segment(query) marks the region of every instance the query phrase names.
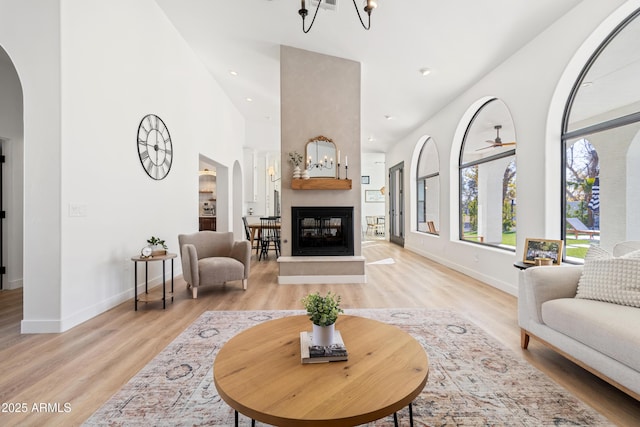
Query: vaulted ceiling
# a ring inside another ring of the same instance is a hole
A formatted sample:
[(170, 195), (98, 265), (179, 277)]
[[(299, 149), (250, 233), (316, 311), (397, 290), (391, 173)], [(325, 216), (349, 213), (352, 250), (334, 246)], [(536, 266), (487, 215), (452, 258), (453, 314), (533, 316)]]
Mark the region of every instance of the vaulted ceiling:
[[(358, 61), (362, 64), (362, 124), (361, 131), (363, 151), (382, 152), (416, 128), (476, 81), (502, 62), (577, 4), (581, 0), (484, 0), (464, 1), (408, 0), (380, 0), (372, 15), (370, 32), (361, 27), (352, 0), (337, 0), (337, 11), (320, 10), (315, 23), (309, 34), (303, 34), (298, 0), (156, 0), (169, 19), (217, 80), (250, 126), (279, 130), (280, 118), (279, 91), (279, 45), (285, 45)], [(279, 140), (272, 138), (267, 141), (247, 141), (262, 150), (279, 150)], [(424, 77), (421, 70), (427, 68), (432, 72)], [(311, 9), (312, 0), (307, 0), (307, 8)], [(358, 6), (362, 9), (363, 0), (357, 0)]]

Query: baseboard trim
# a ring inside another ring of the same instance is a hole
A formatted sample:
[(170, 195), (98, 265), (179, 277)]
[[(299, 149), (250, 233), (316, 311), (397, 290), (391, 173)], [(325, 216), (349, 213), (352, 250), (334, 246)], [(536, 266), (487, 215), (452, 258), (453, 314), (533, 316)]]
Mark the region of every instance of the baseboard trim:
[(8, 281), (4, 287), (5, 290), (11, 290), (18, 289), (23, 287), (23, 280), (21, 279), (16, 279), (18, 280)]
[(62, 332), (61, 321), (57, 320), (21, 320), (21, 334), (51, 333), (58, 333)]
[(406, 244), (405, 249), (459, 272), (469, 276), (497, 289), (514, 296), (518, 297), (518, 289), (517, 284), (509, 283), (499, 280), (494, 277), (483, 274), (465, 266), (452, 262), (444, 258), (425, 251), (420, 248)]
[[(84, 309), (80, 310), (65, 318), (60, 320), (56, 319), (52, 320), (21, 320), (21, 334), (50, 333), (62, 333), (76, 326), (125, 302), (131, 302), (131, 310), (134, 310), (133, 298), (134, 294), (132, 287), (109, 298)], [(148, 289), (150, 290), (158, 286), (162, 286), (162, 276), (149, 279)], [(145, 293), (145, 285), (142, 283), (137, 285), (138, 294)], [(170, 286), (170, 278), (166, 278), (166, 284), (168, 290)], [(174, 281), (179, 278), (182, 278), (182, 274), (174, 277)]]

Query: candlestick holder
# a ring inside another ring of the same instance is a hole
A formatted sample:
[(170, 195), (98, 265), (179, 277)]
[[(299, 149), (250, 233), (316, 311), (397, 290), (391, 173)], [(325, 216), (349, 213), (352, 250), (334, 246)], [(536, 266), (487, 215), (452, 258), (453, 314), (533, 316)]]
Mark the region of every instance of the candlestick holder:
[(349, 166), (345, 165), (345, 179), (348, 179), (348, 167)]
[(340, 179), (340, 163), (337, 163), (337, 179)]

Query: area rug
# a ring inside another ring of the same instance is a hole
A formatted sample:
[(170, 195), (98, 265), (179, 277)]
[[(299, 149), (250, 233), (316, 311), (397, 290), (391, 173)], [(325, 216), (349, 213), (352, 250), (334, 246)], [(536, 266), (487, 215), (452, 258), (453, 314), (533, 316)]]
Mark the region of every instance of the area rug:
[[(577, 399), (542, 373), (519, 358), (462, 315), (448, 310), (406, 309), (347, 309), (347, 314), (358, 315), (395, 325), (409, 333), (423, 346), (429, 357), (430, 373), (426, 387), (413, 403), (414, 425), (419, 426), (602, 426), (611, 425), (604, 417)], [(235, 413), (219, 396), (213, 383), (212, 365), (219, 348), (228, 340), (242, 330), (271, 319), (304, 313), (299, 311), (212, 311), (204, 313), (85, 422), (84, 426), (233, 426)], [(393, 416), (368, 425), (373, 426), (393, 426)], [(409, 425), (407, 409), (398, 413), (400, 425)], [(240, 425), (250, 425), (250, 420), (240, 415)]]

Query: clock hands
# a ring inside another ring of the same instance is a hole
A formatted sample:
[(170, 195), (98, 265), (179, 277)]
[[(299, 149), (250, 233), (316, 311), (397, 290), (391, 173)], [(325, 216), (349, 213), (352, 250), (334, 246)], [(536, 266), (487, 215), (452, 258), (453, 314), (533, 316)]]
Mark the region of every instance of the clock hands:
[(157, 165), (159, 164), (158, 153), (158, 147), (159, 149), (158, 142), (158, 133), (156, 129), (155, 136), (155, 142), (156, 142), (154, 147), (156, 154), (156, 160), (155, 164)]

